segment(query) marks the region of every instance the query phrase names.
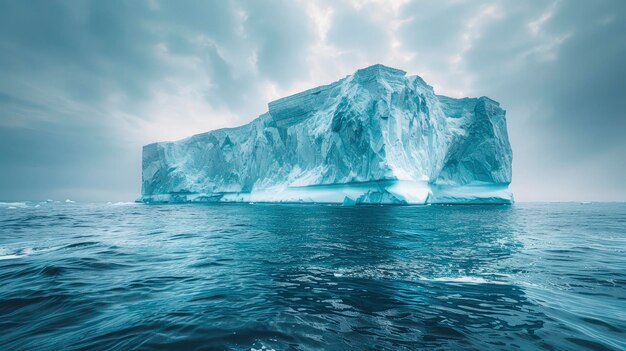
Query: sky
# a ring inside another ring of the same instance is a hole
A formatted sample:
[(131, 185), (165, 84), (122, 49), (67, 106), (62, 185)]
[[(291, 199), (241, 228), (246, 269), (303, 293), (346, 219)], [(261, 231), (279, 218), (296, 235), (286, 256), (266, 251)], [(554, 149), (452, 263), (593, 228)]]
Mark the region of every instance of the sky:
[(111, 1), (0, 0), (0, 202), (25, 200), (132, 201), (140, 195), (141, 145), (164, 140), (175, 140), (213, 129), (243, 125), (265, 112), (269, 101), (342, 78), (360, 68), (380, 63), (420, 76), (440, 94), (455, 97), (490, 96), (507, 110), (508, 130), (513, 151), (513, 180), (511, 186), (517, 201), (625, 201), (626, 193), (626, 0), (516, 1), (399, 1), (369, 0), (327, 1), (169, 1), (161, 0)]

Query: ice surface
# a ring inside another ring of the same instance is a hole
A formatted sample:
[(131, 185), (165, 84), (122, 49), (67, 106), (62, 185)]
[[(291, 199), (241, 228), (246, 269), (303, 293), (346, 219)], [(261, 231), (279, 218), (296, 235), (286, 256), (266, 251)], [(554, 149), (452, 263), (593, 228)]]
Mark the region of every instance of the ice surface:
[(498, 103), (486, 97), (456, 99), (437, 95), (419, 76), (407, 76), (404, 71), (375, 64), (333, 83), (270, 102), (268, 112), (244, 126), (207, 132), (174, 142), (163, 142), (146, 145), (143, 150), (142, 195), (139, 200), (145, 202), (208, 202), (219, 201), (272, 202), (320, 202), (346, 204), (377, 203), (396, 204), (455, 203), (511, 203), (513, 199), (508, 187), (511, 180), (512, 155), (506, 128), (505, 112)]

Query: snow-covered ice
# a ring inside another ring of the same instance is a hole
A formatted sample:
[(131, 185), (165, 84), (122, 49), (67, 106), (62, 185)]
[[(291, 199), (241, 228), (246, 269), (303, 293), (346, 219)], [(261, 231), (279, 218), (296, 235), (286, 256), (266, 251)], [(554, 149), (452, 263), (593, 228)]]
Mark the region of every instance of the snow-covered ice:
[(510, 191), (512, 154), (506, 128), (505, 112), (498, 103), (486, 97), (457, 99), (438, 95), (419, 76), (406, 76), (405, 71), (374, 64), (338, 81), (271, 102), (268, 111), (247, 125), (203, 133), (175, 142), (160, 142), (143, 146), (142, 195), (139, 200), (145, 202), (204, 202), (223, 201), (246, 202), (317, 202), (347, 204), (375, 203), (396, 204), (457, 203), (510, 203), (514, 200)]

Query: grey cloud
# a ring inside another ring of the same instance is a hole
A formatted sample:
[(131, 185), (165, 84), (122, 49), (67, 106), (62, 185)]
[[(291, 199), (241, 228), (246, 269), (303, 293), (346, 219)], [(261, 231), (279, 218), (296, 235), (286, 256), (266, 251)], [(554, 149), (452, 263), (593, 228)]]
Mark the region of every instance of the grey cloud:
[(373, 10), (366, 7), (359, 9), (355, 9), (346, 4), (340, 4), (334, 6), (332, 18), (333, 22), (328, 34), (328, 40), (342, 51), (354, 51), (361, 54), (382, 58), (388, 50), (390, 46), (390, 39), (387, 33), (387, 29), (383, 24), (377, 23), (370, 17), (368, 12)]
[(256, 45), (257, 50), (258, 68), (262, 75), (279, 84), (287, 85), (299, 79), (308, 78), (307, 65), (307, 51), (313, 39), (313, 31), (306, 14), (301, 6), (291, 1), (255, 2), (246, 2), (246, 14), (245, 29), (246, 33)]
[[(227, 8), (215, 13), (216, 7), (209, 7), (192, 19), (190, 8), (178, 21), (164, 19), (159, 11), (152, 10), (143, 2), (2, 2), (0, 14), (0, 46), (6, 55), (0, 55), (0, 68), (3, 74), (0, 90), (1, 163), (4, 171), (0, 174), (0, 199), (42, 199), (67, 188), (69, 198), (89, 199), (85, 194), (100, 194), (99, 199), (108, 194), (123, 194), (127, 200), (135, 196), (139, 182), (139, 165), (141, 144), (128, 144), (112, 114), (117, 110), (134, 113), (135, 118), (150, 119), (143, 111), (152, 96), (151, 87), (165, 76), (177, 73), (177, 67), (171, 67), (155, 58), (155, 46), (174, 36), (179, 37), (190, 32), (214, 36), (231, 35), (230, 25), (224, 19), (235, 14)], [(161, 23), (171, 23), (171, 29), (161, 33)], [(109, 102), (112, 95), (119, 97), (115, 103)], [(166, 15), (177, 17), (176, 11)], [(232, 35), (223, 39), (232, 42)], [(214, 72), (222, 72), (219, 66)]]
[[(621, 103), (624, 99), (626, 68), (621, 63), (626, 56), (626, 43), (616, 39), (616, 34), (625, 31), (624, 3), (605, 1), (592, 3), (558, 2), (553, 8), (553, 12), (535, 36), (530, 33), (528, 24), (550, 9), (544, 2), (533, 8), (526, 6), (509, 8), (506, 18), (493, 23), (466, 56), (466, 71), (474, 80), (475, 92), (491, 96), (502, 102), (508, 110), (511, 138), (515, 152), (514, 173), (514, 184), (522, 199), (547, 198), (551, 199), (582, 198), (626, 198), (626, 193), (620, 175), (626, 171), (626, 164), (618, 158), (606, 158), (617, 150), (626, 150), (626, 142), (623, 137), (626, 125)], [(605, 24), (607, 18), (614, 19)]]
[[(205, 98), (200, 102), (211, 110), (228, 112), (232, 116), (221, 124), (233, 126), (248, 121), (266, 109), (267, 82), (284, 91), (296, 84), (315, 80), (310, 71), (312, 65), (334, 72), (336, 67), (351, 67), (362, 62), (375, 63), (392, 57), (391, 34), (398, 40), (400, 49), (415, 55), (399, 67), (414, 75), (425, 72), (444, 87), (470, 95), (488, 95), (501, 102), (508, 111), (509, 130), (514, 150), (514, 188), (518, 199), (626, 199), (626, 190), (620, 177), (626, 170), (624, 160), (626, 121), (621, 104), (625, 99), (626, 45), (621, 35), (626, 31), (626, 5), (623, 1), (567, 2), (524, 1), (412, 1), (401, 7), (394, 20), (401, 24), (393, 34), (390, 25), (376, 17), (388, 4), (365, 3), (359, 10), (347, 2), (317, 2), (319, 6), (333, 9), (326, 43), (342, 52), (335, 59), (315, 55), (311, 50), (318, 40), (306, 2), (278, 1), (155, 1), (0, 1), (0, 9), (0, 141), (0, 201), (54, 197), (103, 200), (133, 199), (139, 190), (141, 140), (134, 139), (144, 123), (155, 123), (154, 108), (158, 95), (189, 87)], [(494, 15), (478, 17), (489, 5), (498, 9)], [(179, 114), (169, 125), (192, 123)], [(224, 117), (206, 115), (207, 123)], [(461, 53), (461, 60), (455, 64), (450, 58)], [(469, 46), (463, 36), (471, 33)], [(474, 19), (474, 28), (466, 26)]]
[[(459, 50), (465, 24), (480, 8), (481, 2), (459, 2), (452, 3), (440, 1), (427, 1), (423, 2), (410, 2), (402, 8), (401, 15), (403, 22), (398, 32), (403, 46), (416, 52), (416, 60), (432, 69), (445, 70), (448, 64), (447, 58)], [(487, 4), (483, 1), (482, 5)]]

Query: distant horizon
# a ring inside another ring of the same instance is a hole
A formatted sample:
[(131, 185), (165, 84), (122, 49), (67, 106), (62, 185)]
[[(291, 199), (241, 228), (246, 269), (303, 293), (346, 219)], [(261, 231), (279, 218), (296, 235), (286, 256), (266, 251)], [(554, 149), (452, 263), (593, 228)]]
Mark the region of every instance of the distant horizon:
[[(626, 200), (614, 200), (606, 201), (584, 200), (560, 201), (516, 201), (512, 204), (420, 204), (402, 205), (405, 206), (487, 206), (513, 206), (517, 204), (558, 203), (596, 204), (626, 203)], [(44, 203), (67, 203), (66, 200), (70, 200), (70, 203), (99, 204), (132, 203), (143, 204), (135, 200), (121, 199), (114, 200), (80, 201), (67, 198), (62, 200), (53, 199), (37, 200), (4, 200), (0, 199), (0, 204), (4, 205), (26, 203), (35, 203), (39, 204)], [(301, 204), (294, 202), (258, 202), (258, 201), (248, 205), (264, 204), (287, 205)], [(246, 205), (249, 203), (241, 202), (226, 202), (212, 203), (192, 203), (198, 205), (209, 205), (214, 204), (219, 205), (226, 204), (224, 205), (233, 204)], [(312, 205), (325, 205), (342, 206), (341, 204), (325, 203), (307, 203), (303, 206)], [(162, 204), (154, 204), (155, 206), (162, 205), (180, 205), (180, 203), (175, 203), (171, 204), (166, 203)], [(386, 206), (384, 205), (366, 204), (361, 206)]]

